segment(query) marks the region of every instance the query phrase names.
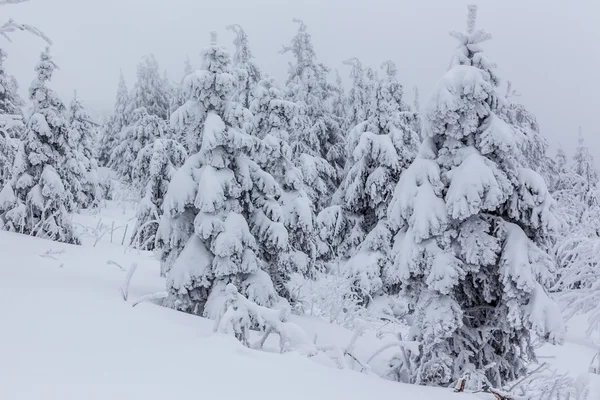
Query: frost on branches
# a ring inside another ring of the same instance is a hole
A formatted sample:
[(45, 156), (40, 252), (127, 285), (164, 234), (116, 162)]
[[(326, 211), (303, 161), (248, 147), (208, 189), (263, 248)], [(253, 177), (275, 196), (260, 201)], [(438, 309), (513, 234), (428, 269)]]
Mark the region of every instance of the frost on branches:
[(75, 96), (69, 107), (69, 122), (70, 126), (69, 137), (69, 145), (72, 150), (74, 167), (85, 172), (82, 181), (82, 195), (79, 202), (80, 206), (85, 207), (97, 206), (102, 196), (102, 191), (99, 185), (99, 178), (97, 170), (98, 166), (93, 151), (93, 142), (96, 135), (96, 124), (92, 121), (90, 116), (79, 99)]
[(109, 164), (111, 155), (113, 150), (119, 142), (119, 136), (122, 130), (129, 125), (131, 117), (129, 108), (129, 95), (124, 77), (121, 71), (114, 109), (106, 124), (104, 125), (100, 134), (98, 148), (98, 161), (100, 165), (105, 166)]
[(136, 212), (136, 223), (132, 237), (132, 245), (136, 248), (146, 250), (153, 250), (159, 220), (162, 213), (163, 199), (167, 192), (168, 185), (174, 173), (184, 162), (187, 156), (185, 148), (174, 140), (166, 138), (158, 138), (141, 149), (134, 163), (133, 170), (134, 180), (142, 184), (141, 199)]
[(299, 108), (297, 123), (290, 135), (289, 142), (292, 148), (296, 164), (302, 172), (308, 193), (318, 212), (328, 204), (331, 195), (339, 183), (339, 178), (342, 174), (345, 162), (344, 140), (337, 122), (329, 110), (328, 103), (335, 91), (333, 87), (327, 81), (328, 68), (317, 62), (311, 37), (302, 21), (296, 21), (300, 25), (299, 29), (290, 46), (284, 48), (283, 52), (291, 52), (295, 59), (295, 63), (290, 63), (286, 92), (286, 99), (297, 104)]
[[(0, 225), (3, 229), (67, 243), (79, 243), (74, 233), (68, 211), (77, 208), (68, 187), (75, 188), (76, 176), (69, 176), (69, 157), (73, 154), (68, 142), (69, 130), (65, 106), (51, 89), (46, 86), (56, 67), (47, 50), (41, 54), (40, 61), (35, 68), (37, 76), (30, 86), (29, 93), (33, 106), (32, 112), (18, 152), (15, 158), (10, 180), (0, 191)], [(67, 184), (68, 178), (73, 179)]]
[(133, 174), (133, 170), (136, 159), (139, 153), (147, 144), (151, 143), (156, 139), (165, 136), (167, 129), (167, 125), (165, 121), (158, 116), (150, 113), (143, 107), (133, 111), (132, 120), (131, 124), (123, 129), (119, 135), (119, 143), (113, 150), (110, 161), (110, 165), (119, 175), (123, 180), (134, 184), (138, 184)]
[(235, 51), (233, 55), (233, 70), (236, 74), (238, 78), (237, 89), (235, 90), (233, 99), (241, 104), (244, 108), (250, 108), (251, 94), (253, 90), (261, 79), (261, 71), (254, 62), (254, 58), (251, 52), (247, 35), (240, 25), (227, 25), (227, 29), (231, 31), (236, 35), (234, 41)]
[(249, 300), (263, 306), (273, 306), (279, 299), (266, 269), (264, 258), (276, 256), (288, 247), (288, 236), (283, 221), (283, 213), (278, 201), (281, 191), (275, 179), (258, 164), (266, 143), (244, 131), (246, 111), (239, 103), (227, 100), (235, 88), (236, 78), (232, 72), (230, 55), (216, 43), (216, 34), (212, 33), (212, 45), (204, 51), (202, 68), (192, 79), (205, 83), (200, 98), (207, 115), (198, 134), (202, 136), (200, 150), (189, 157), (170, 182), (164, 202), (164, 214), (159, 227), (159, 245), (162, 250), (163, 271), (168, 272), (167, 285), (169, 296), (164, 302), (169, 306), (182, 311), (210, 316), (220, 308), (225, 298), (225, 288), (228, 283), (234, 283)]
[(497, 79), (491, 70), (492, 64), (483, 56), (479, 44), (490, 36), (475, 28), (475, 6), (470, 6), (468, 33), (453, 34), (461, 40), (459, 54), (434, 91), (424, 117), (424, 142), (416, 159), (401, 177), (390, 206), (388, 215), (391, 225), (401, 229), (394, 239), (395, 262), (385, 273), (387, 281), (401, 283), (403, 293), (412, 303), (414, 318), (409, 339), (421, 342), (422, 350), (415, 358), (417, 367), (409, 379), (416, 384), (446, 385), (467, 373), (483, 375), (496, 387), (524, 375), (527, 362), (536, 359), (531, 342), (534, 335), (552, 342), (562, 342), (564, 329), (560, 313), (543, 288), (552, 277), (554, 261), (537, 245), (555, 230), (557, 222), (552, 210), (553, 201), (541, 176), (521, 163), (515, 130), (496, 114), (499, 97), (495, 90)]
[(415, 157), (418, 144), (418, 134), (411, 129), (415, 115), (402, 100), (402, 88), (396, 79), (396, 66), (391, 62), (387, 62), (382, 65), (386, 76), (377, 83), (369, 117), (357, 124), (348, 134), (348, 168), (345, 178), (333, 199), (334, 205), (322, 211), (318, 217), (319, 235), (322, 242), (321, 256), (328, 260), (338, 256), (344, 263), (344, 273), (353, 283), (355, 289), (367, 304), (371, 297), (390, 285), (382, 280), (381, 272), (389, 262), (391, 242), (391, 236), (386, 217), (387, 209), (400, 175), (410, 164)]
[(301, 171), (294, 165), (292, 151), (287, 143), (297, 110), (295, 104), (283, 99), (283, 95), (276, 86), (272, 78), (265, 78), (259, 82), (252, 94), (251, 109), (254, 116), (254, 131), (259, 138), (264, 139), (266, 146), (262, 157), (258, 161), (262, 168), (276, 180), (281, 189), (280, 201), (282, 208), (282, 219), (288, 232), (289, 242), (289, 247), (282, 252), (275, 251), (276, 258), (269, 254), (269, 270), (279, 294), (289, 300), (295, 300), (285, 285), (289, 280), (292, 273), (298, 273), (309, 276), (313, 271), (316, 254), (316, 249), (314, 233), (314, 212), (312, 203), (305, 190)]

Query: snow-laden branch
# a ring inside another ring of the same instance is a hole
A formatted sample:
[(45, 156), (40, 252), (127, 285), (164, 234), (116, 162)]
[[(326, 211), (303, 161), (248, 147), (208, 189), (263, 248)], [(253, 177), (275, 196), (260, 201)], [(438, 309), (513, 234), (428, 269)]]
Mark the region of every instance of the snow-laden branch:
[[(7, 34), (14, 32), (18, 30), (22, 31), (26, 31), (37, 36), (41, 38), (45, 41), (51, 46), (52, 42), (42, 31), (37, 28), (27, 24), (22, 24), (18, 23), (11, 19), (10, 19), (0, 27), (0, 35), (4, 36), (9, 42), (13, 42)], [(12, 0), (4, 0), (9, 2)], [(8, 4), (7, 2), (3, 4)]]
[(30, 0), (0, 0), (0, 5), (18, 4), (21, 3), (29, 1)]
[(124, 301), (127, 301), (129, 292), (130, 283), (133, 276), (137, 268), (138, 264), (136, 263), (132, 263), (132, 264), (128, 271), (124, 282), (120, 290), (123, 297)]

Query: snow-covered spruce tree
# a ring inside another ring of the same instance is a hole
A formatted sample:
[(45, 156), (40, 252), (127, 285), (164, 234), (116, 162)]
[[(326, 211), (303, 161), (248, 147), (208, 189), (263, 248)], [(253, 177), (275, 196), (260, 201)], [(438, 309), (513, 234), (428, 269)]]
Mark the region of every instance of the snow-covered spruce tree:
[(580, 130), (580, 136), (574, 159), (573, 166), (569, 165), (566, 155), (560, 148), (558, 153), (556, 162), (558, 171), (557, 185), (553, 194), (557, 201), (557, 213), (564, 223), (556, 240), (554, 250), (559, 266), (559, 279), (555, 286), (555, 290), (566, 293), (567, 302), (572, 304), (569, 308), (575, 312), (582, 308), (589, 309), (589, 306), (574, 297), (579, 293), (583, 299), (589, 296), (595, 296), (596, 268), (598, 261), (598, 249), (600, 245), (600, 202), (597, 184), (597, 174), (593, 157), (585, 144)]
[(18, 93), (18, 84), (15, 78), (7, 73), (4, 66), (4, 62), (7, 56), (5, 52), (0, 48), (0, 115), (14, 115), (23, 116), (23, 109), (24, 103)]
[(17, 149), (17, 141), (21, 137), (24, 127), (23, 123), (20, 121), (23, 116), (23, 101), (17, 93), (18, 86), (14, 76), (8, 75), (4, 67), (4, 62), (6, 58), (6, 53), (0, 48), (0, 118), (2, 118), (2, 125), (0, 128), (0, 190), (9, 176)]
[(94, 138), (97, 133), (95, 124), (79, 99), (75, 96), (70, 105), (69, 110), (69, 122), (70, 128), (68, 137), (69, 145), (74, 156), (73, 158), (77, 164), (77, 167), (85, 169), (85, 175), (82, 180), (82, 192), (84, 197), (81, 198), (80, 206), (85, 207), (97, 206), (102, 196), (97, 169), (98, 167), (94, 152)]
[(170, 114), (169, 110), (170, 102), (170, 90), (168, 81), (161, 76), (158, 63), (154, 55), (144, 56), (142, 61), (138, 64), (137, 73), (137, 79), (130, 95), (128, 111), (130, 113), (139, 108), (146, 108), (148, 114), (157, 116), (166, 121)]
[(231, 31), (236, 35), (234, 41), (235, 51), (233, 55), (233, 69), (238, 78), (237, 88), (234, 93), (234, 100), (238, 102), (245, 108), (250, 108), (251, 94), (254, 88), (262, 78), (261, 71), (254, 62), (254, 58), (251, 52), (247, 35), (240, 25), (227, 25), (227, 29)]
[(371, 86), (377, 84), (372, 80), (367, 78), (361, 62), (356, 57), (345, 61), (344, 64), (349, 65), (351, 69), (350, 77), (352, 78), (352, 86), (349, 92), (347, 102), (347, 112), (345, 130), (348, 131), (367, 120), (373, 113), (374, 99), (375, 89)]
[(118, 143), (119, 136), (122, 129), (129, 125), (131, 117), (129, 106), (129, 96), (128, 91), (122, 71), (120, 75), (116, 99), (112, 115), (108, 119), (107, 123), (103, 125), (99, 136), (98, 149), (98, 161), (101, 166), (105, 166), (109, 164), (112, 152)]
[(310, 276), (313, 271), (316, 253), (314, 226), (314, 213), (312, 203), (305, 190), (301, 171), (294, 165), (291, 149), (287, 142), (297, 109), (295, 104), (284, 99), (283, 94), (277, 87), (273, 78), (267, 77), (260, 81), (252, 93), (250, 110), (254, 116), (254, 131), (259, 138), (263, 139), (267, 145), (264, 156), (258, 161), (262, 168), (273, 176), (281, 188), (282, 219), (288, 232), (289, 248), (272, 256), (268, 257), (270, 261), (268, 267), (278, 293), (289, 300), (294, 300), (285, 285), (292, 273), (298, 273)]
[(579, 129), (578, 142), (578, 146), (576, 147), (576, 151), (573, 158), (573, 171), (582, 178), (586, 185), (589, 190), (596, 187), (598, 182), (598, 172), (596, 168), (594, 158), (589, 149), (585, 143), (581, 127)]
[(131, 245), (138, 249), (153, 250), (160, 217), (162, 213), (163, 200), (167, 192), (168, 185), (174, 173), (184, 162), (187, 157), (185, 148), (175, 140), (171, 138), (158, 138), (143, 147), (138, 154), (133, 166), (133, 179), (141, 184), (141, 200), (137, 208), (136, 216), (137, 220), (132, 236)]
[(122, 129), (118, 137), (118, 144), (113, 150), (109, 164), (119, 175), (124, 181), (136, 185), (140, 183), (134, 179), (133, 168), (137, 157), (139, 153), (147, 144), (151, 143), (156, 139), (165, 136), (167, 129), (167, 123), (157, 115), (149, 114), (147, 110), (143, 107), (133, 111), (132, 118), (130, 125)]
[(382, 270), (390, 261), (391, 236), (386, 217), (388, 206), (401, 173), (408, 167), (415, 157), (418, 146), (418, 135), (411, 129), (416, 116), (402, 100), (403, 90), (396, 78), (397, 70), (393, 62), (389, 61), (382, 64), (386, 76), (378, 82), (367, 119), (357, 124), (348, 135), (348, 171), (333, 200), (334, 205), (323, 210), (318, 217), (319, 237), (326, 245), (320, 248), (326, 252), (320, 255), (326, 259), (338, 258), (345, 264), (343, 268), (346, 276), (351, 279), (358, 294), (367, 303), (370, 297), (382, 291), (386, 282), (382, 281)]
[(47, 85), (56, 67), (50, 56), (48, 49), (41, 54), (40, 61), (35, 68), (37, 76), (30, 86), (29, 95), (33, 104), (32, 113), (27, 125), (19, 151), (16, 156), (10, 179), (0, 193), (0, 225), (2, 229), (31, 235), (68, 243), (79, 243), (74, 233), (68, 211), (76, 208), (73, 194), (69, 192), (69, 187), (74, 188), (76, 180), (68, 182), (68, 178), (74, 178), (69, 171), (69, 157), (73, 154), (67, 140), (69, 131), (65, 106), (51, 89)]
[(299, 25), (299, 29), (290, 46), (284, 47), (283, 52), (292, 52), (295, 62), (290, 64), (286, 90), (286, 99), (297, 104), (299, 108), (296, 125), (290, 135), (290, 144), (292, 148), (295, 163), (301, 169), (305, 182), (305, 188), (318, 212), (328, 205), (330, 196), (337, 187), (340, 181), (345, 163), (344, 139), (337, 122), (327, 104), (335, 92), (333, 87), (327, 81), (328, 68), (317, 62), (310, 34), (306, 31), (306, 25), (301, 21), (295, 20)]
[[(220, 86), (220, 82), (214, 79), (207, 79), (207, 75), (204, 72), (196, 71), (186, 77), (183, 82), (183, 96), (187, 99), (183, 105), (173, 112), (170, 119), (170, 125), (173, 130), (176, 137), (183, 141), (187, 151), (191, 155), (196, 153), (200, 150), (202, 143), (204, 124), (207, 114), (207, 110), (213, 107), (212, 103), (227, 100), (223, 98), (210, 97), (220, 95), (223, 90)], [(231, 118), (239, 120), (244, 127), (250, 129), (252, 125), (252, 116), (246, 107), (238, 107), (231, 112), (238, 112), (238, 115), (231, 115)], [(236, 91), (238, 87), (237, 82), (238, 75), (234, 74), (236, 78)], [(220, 66), (224, 61), (219, 59), (219, 64), (214, 64)], [(235, 91), (228, 95), (235, 97)], [(212, 71), (210, 65), (206, 67)], [(222, 54), (216, 54), (218, 57)]]
[(500, 114), (508, 123), (512, 125), (518, 135), (517, 142), (523, 157), (521, 162), (526, 166), (539, 173), (544, 178), (550, 190), (556, 185), (557, 170), (554, 162), (547, 154), (548, 145), (546, 139), (541, 135), (536, 117), (521, 104), (517, 103), (513, 100), (516, 95), (511, 83), (512, 82), (508, 82), (505, 97), (506, 101), (502, 103)]
[(338, 70), (336, 68), (336, 83), (334, 87), (333, 97), (332, 102), (332, 113), (340, 130), (346, 130), (346, 123), (348, 102), (346, 97), (344, 88), (342, 80)]
[[(24, 129), (23, 118), (23, 107), (24, 103), (18, 94), (18, 85), (16, 79), (7, 73), (4, 67), (4, 62), (6, 58), (6, 53), (0, 48), (0, 190), (4, 186), (5, 182), (9, 179), (10, 173), (19, 144), (18, 141), (21, 137)], [(7, 40), (11, 41), (9, 34), (17, 31), (26, 31), (40, 37), (49, 44), (53, 43), (41, 31), (36, 28), (29, 25), (17, 23), (11, 19), (0, 26), (0, 32)], [(0, 5), (16, 4), (27, 0), (14, 0), (10, 1), (0, 2)]]
[(493, 386), (500, 386), (525, 374), (527, 362), (535, 359), (531, 336), (554, 342), (563, 341), (564, 328), (559, 312), (545, 293), (544, 285), (552, 278), (555, 263), (537, 244), (554, 232), (557, 222), (552, 210), (553, 202), (541, 175), (521, 164), (516, 131), (495, 113), (501, 98), (495, 90), (497, 81), (489, 62), (481, 52), (480, 43), (491, 36), (475, 27), (476, 7), (469, 6), (468, 32), (452, 35), (460, 40), (459, 55), (434, 91), (424, 116), (424, 141), (416, 159), (401, 176), (388, 212), (390, 224), (400, 230), (394, 240), (395, 262), (384, 273), (388, 282), (397, 282), (414, 309), (409, 339), (421, 342), (420, 354), (413, 354), (417, 366), (409, 379), (417, 384), (445, 385), (468, 373), (486, 377)]
[(260, 167), (255, 161), (266, 146), (258, 137), (247, 134), (244, 130), (246, 112), (240, 104), (229, 100), (235, 88), (236, 79), (231, 67), (231, 58), (224, 48), (216, 44), (216, 33), (212, 33), (212, 45), (204, 51), (202, 69), (186, 79), (194, 79), (201, 90), (196, 94), (207, 114), (197, 135), (203, 135), (200, 150), (190, 156), (171, 180), (164, 202), (164, 214), (159, 227), (159, 245), (162, 250), (163, 271), (168, 272), (167, 287), (169, 295), (165, 302), (167, 306), (186, 312), (211, 316), (221, 308), (225, 286), (229, 283), (235, 284), (248, 299), (264, 306), (272, 306), (278, 298), (268, 273), (264, 271), (265, 261), (262, 256), (285, 250), (288, 246), (287, 233), (282, 221), (282, 210), (277, 200), (281, 192), (274, 178)]
[(173, 95), (170, 100), (170, 115), (172, 116), (174, 112), (182, 106), (188, 100), (184, 88), (184, 79), (188, 76), (194, 72), (194, 70), (188, 57), (187, 56), (184, 66), (184, 73), (182, 78), (178, 85), (175, 85)]
[(21, 116), (9, 114), (0, 114), (0, 190), (10, 178), (11, 171), (14, 163), (16, 154), (19, 148), (20, 140), (14, 137), (15, 133), (23, 131), (24, 125)]
[[(566, 166), (558, 174), (558, 181), (553, 195), (556, 197), (561, 215), (569, 227), (569, 232), (573, 233), (577, 232), (581, 233), (592, 225), (600, 228), (597, 222), (598, 213), (600, 205), (600, 201), (598, 189), (598, 174), (595, 164), (594, 158), (584, 141), (583, 136), (580, 129), (579, 136), (579, 140), (573, 160), (572, 166)], [(595, 235), (596, 229), (592, 229), (591, 233)]]

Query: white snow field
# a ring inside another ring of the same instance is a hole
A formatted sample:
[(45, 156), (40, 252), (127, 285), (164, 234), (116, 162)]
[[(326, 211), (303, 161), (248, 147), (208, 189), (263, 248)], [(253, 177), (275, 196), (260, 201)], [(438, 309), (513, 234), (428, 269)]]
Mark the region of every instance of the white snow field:
[[(94, 247), (95, 237), (84, 237), (82, 246), (68, 245), (0, 231), (0, 399), (13, 400), (103, 400), (166, 399), (170, 398), (291, 400), (296, 399), (368, 399), (373, 397), (404, 400), (493, 399), (492, 395), (455, 393), (450, 389), (429, 388), (397, 383), (354, 371), (337, 369), (323, 360), (308, 359), (296, 353), (279, 354), (248, 349), (232, 337), (213, 333), (213, 321), (147, 303), (132, 307), (133, 302), (144, 295), (164, 290), (164, 280), (159, 277), (159, 265), (149, 252), (138, 252), (120, 245), (123, 233), (121, 229), (110, 244), (110, 234), (105, 234)], [(548, 361), (577, 376), (585, 372), (595, 352), (580, 332), (573, 332), (570, 342), (564, 348), (544, 347), (541, 351)], [(320, 340), (343, 346), (347, 344), (351, 333), (343, 328), (303, 316), (294, 320), (312, 335), (317, 334)], [(134, 223), (126, 213), (113, 208), (98, 215), (75, 216), (83, 226), (95, 227), (102, 218), (103, 224), (121, 226)], [(124, 300), (119, 290), (127, 273), (109, 260), (127, 268), (134, 262), (139, 265), (131, 283), (128, 302)], [(359, 346), (378, 346), (367, 337)], [(593, 381), (598, 376), (590, 375), (584, 378)], [(600, 398), (588, 396), (589, 400)]]

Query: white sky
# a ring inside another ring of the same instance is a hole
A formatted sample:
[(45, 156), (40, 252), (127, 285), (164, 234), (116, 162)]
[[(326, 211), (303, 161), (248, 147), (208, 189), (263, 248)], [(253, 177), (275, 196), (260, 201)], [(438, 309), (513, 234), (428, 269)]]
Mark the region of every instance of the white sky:
[[(464, 29), (467, 2), (458, 0), (214, 0), (32, 0), (28, 3), (0, 7), (1, 19), (13, 18), (19, 22), (32, 24), (44, 31), (54, 42), (52, 52), (60, 68), (53, 80), (53, 86), (66, 102), (70, 101), (74, 88), (90, 109), (103, 113), (112, 109), (120, 68), (124, 72), (129, 88), (133, 84), (137, 62), (145, 54), (154, 53), (163, 69), (168, 70), (170, 79), (181, 80), (185, 58), (188, 54), (194, 66), (199, 65), (199, 52), (209, 41), (209, 31), (218, 30), (220, 44), (231, 47), (232, 33), (224, 29), (227, 24), (238, 23), (247, 31), (258, 66), (284, 83), (289, 56), (278, 53), (282, 45), (289, 43), (298, 26), (291, 21), (294, 17), (303, 19), (313, 37), (319, 60), (332, 68), (338, 68), (347, 83), (349, 70), (341, 61), (357, 56), (364, 64), (378, 68), (382, 61), (390, 59), (397, 63), (400, 81), (404, 85), (408, 100), (412, 102), (412, 87), (419, 86), (423, 103), (447, 67), (456, 43), (447, 31)], [(480, 0), (478, 24), (495, 37), (484, 45), (488, 56), (498, 63), (500, 77), (513, 80), (513, 87), (522, 95), (520, 99), (538, 118), (543, 132), (554, 148), (560, 143), (570, 155), (575, 149), (578, 125), (582, 125), (585, 136), (596, 158), (600, 159), (600, 138), (596, 115), (599, 109), (600, 43), (599, 6), (592, 0)], [(12, 44), (0, 42), (8, 53), (7, 70), (16, 76), (24, 94), (34, 76), (33, 68), (44, 45), (41, 40), (22, 33), (15, 33)]]

